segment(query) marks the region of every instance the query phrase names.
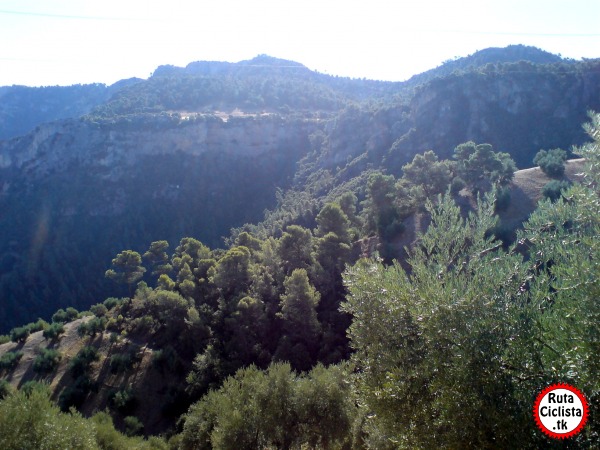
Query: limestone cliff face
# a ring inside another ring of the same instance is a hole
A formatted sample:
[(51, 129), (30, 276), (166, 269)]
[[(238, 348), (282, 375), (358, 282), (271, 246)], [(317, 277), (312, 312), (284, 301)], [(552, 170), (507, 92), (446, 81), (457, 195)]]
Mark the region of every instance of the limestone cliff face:
[[(30, 322), (29, 313), (48, 318), (59, 307), (73, 306), (81, 310), (115, 292), (115, 287), (102, 276), (114, 255), (126, 248), (144, 252), (152, 241), (166, 239), (174, 249), (183, 237), (193, 236), (212, 248), (221, 246), (230, 229), (261, 220), (264, 210), (276, 207), (276, 189), (290, 187), (297, 163), (311, 148), (309, 137), (321, 125), (310, 120), (288, 119), (273, 115), (238, 117), (163, 114), (130, 116), (95, 122), (88, 119), (67, 120), (41, 125), (25, 136), (0, 142), (0, 272), (0, 298), (9, 300), (5, 308), (0, 308), (0, 323), (5, 324), (5, 331), (18, 324)], [(38, 276), (62, 281), (45, 290)], [(30, 298), (27, 309), (21, 308), (18, 298)], [(79, 261), (63, 271), (65, 261)]]
[(139, 116), (100, 123), (81, 119), (56, 122), (39, 126), (32, 132), (22, 137), (0, 142), (0, 169), (5, 169), (4, 174), (19, 172), (33, 179), (58, 171), (65, 170), (75, 162), (80, 166), (95, 166), (105, 177), (113, 179), (128, 167), (135, 165), (142, 157), (161, 156), (179, 153), (191, 156), (198, 156), (205, 153), (212, 153), (253, 158), (272, 153), (285, 152), (292, 147), (297, 148), (299, 142), (305, 142), (308, 136), (315, 128), (315, 124), (307, 121), (289, 121), (277, 116), (235, 118), (223, 119), (215, 116), (201, 118), (183, 119), (179, 116), (162, 115), (150, 117)]

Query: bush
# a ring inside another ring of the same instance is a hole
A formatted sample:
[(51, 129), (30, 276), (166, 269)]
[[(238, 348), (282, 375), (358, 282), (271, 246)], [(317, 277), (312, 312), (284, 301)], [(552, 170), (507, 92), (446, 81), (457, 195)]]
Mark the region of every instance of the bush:
[(130, 388), (125, 388), (125, 389), (113, 391), (109, 394), (109, 401), (113, 408), (122, 413), (127, 413), (132, 411), (135, 407), (137, 402), (133, 390)]
[(545, 185), (542, 190), (542, 194), (545, 198), (549, 199), (553, 202), (557, 201), (561, 196), (562, 192), (570, 187), (570, 182), (566, 181), (552, 180)]
[(88, 335), (92, 337), (99, 333), (103, 332), (106, 327), (107, 321), (106, 317), (95, 317), (86, 323), (82, 323), (78, 328), (78, 332), (80, 336)]
[(130, 353), (126, 353), (122, 354), (115, 354), (111, 356), (109, 364), (110, 369), (111, 373), (115, 374), (118, 373), (122, 373), (126, 371), (130, 368), (133, 363), (134, 359)]
[(0, 345), (7, 343), (11, 341), (10, 336), (6, 335), (0, 335)]
[(75, 379), (75, 381), (70, 385), (66, 387), (60, 395), (58, 401), (59, 406), (62, 411), (69, 411), (71, 407), (79, 408), (84, 402), (89, 392), (97, 390), (97, 386), (85, 373)]
[(78, 377), (86, 373), (89, 369), (90, 364), (99, 359), (98, 350), (94, 347), (90, 346), (86, 346), (81, 349), (78, 353), (71, 361), (69, 365), (69, 369), (71, 374), (74, 378)]
[(109, 310), (113, 308), (118, 305), (122, 304), (123, 300), (122, 299), (118, 299), (113, 297), (108, 297), (103, 303), (105, 307)]
[(41, 353), (36, 357), (33, 363), (33, 368), (34, 372), (41, 374), (46, 374), (51, 372), (55, 370), (58, 365), (60, 361), (61, 357), (60, 353), (56, 350), (52, 349), (42, 349)]
[(26, 326), (20, 326), (22, 327), (17, 327), (12, 329), (10, 332), (10, 337), (11, 341), (16, 342), (25, 342), (30, 334), (30, 329)]
[(8, 381), (4, 379), (0, 380), (0, 401), (7, 397), (9, 395), (13, 392), (13, 388), (12, 387)]
[(179, 356), (172, 346), (167, 346), (164, 348), (154, 352), (152, 356), (152, 362), (156, 368), (162, 371), (166, 370), (171, 372), (180, 366)]
[(38, 381), (32, 380), (26, 382), (21, 385), (20, 390), (22, 392), (28, 395), (35, 391), (39, 391), (48, 392), (48, 385), (44, 383)]
[(94, 429), (81, 415), (75, 412), (68, 414), (61, 413), (51, 400), (48, 388), (44, 389), (35, 389), (28, 393), (21, 391), (9, 396), (0, 402), (0, 448), (7, 450), (18, 449), (61, 449), (80, 450), (98, 448), (95, 440)]
[(48, 328), (50, 326), (47, 322), (40, 318), (37, 322), (31, 323), (27, 325), (27, 329), (28, 327), (31, 334), (38, 331), (42, 331)]
[(5, 370), (11, 370), (16, 366), (23, 355), (23, 351), (17, 351), (15, 352), (8, 352), (0, 357), (0, 371)]
[(465, 186), (466, 188), (466, 183), (462, 178), (457, 176), (452, 180), (450, 189), (453, 194), (458, 194)]
[(511, 199), (510, 188), (508, 187), (499, 187), (496, 191), (496, 196), (494, 205), (494, 209), (496, 213), (507, 209), (510, 204)]
[(64, 334), (64, 327), (63, 323), (58, 322), (54, 322), (47, 328), (43, 331), (43, 337), (48, 340), (52, 340), (57, 339), (63, 332)]
[(125, 432), (129, 436), (133, 436), (141, 434), (144, 428), (142, 423), (137, 417), (133, 416), (128, 416), (124, 418)]
[(68, 307), (66, 310), (60, 309), (52, 316), (52, 322), (60, 323), (64, 323), (72, 321), (78, 318), (79, 314), (77, 310), (72, 307)]
[(544, 173), (551, 177), (557, 178), (563, 176), (565, 168), (564, 164), (567, 158), (567, 154), (563, 149), (558, 148), (547, 151), (541, 149), (535, 156), (533, 160), (534, 164), (538, 165)]
[(91, 306), (90, 311), (97, 317), (104, 317), (109, 309), (103, 304), (102, 303)]

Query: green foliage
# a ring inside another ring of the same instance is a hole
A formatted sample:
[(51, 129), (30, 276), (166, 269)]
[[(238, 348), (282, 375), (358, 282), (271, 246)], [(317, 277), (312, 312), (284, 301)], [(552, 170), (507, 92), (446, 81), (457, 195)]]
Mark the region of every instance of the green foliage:
[(543, 197), (552, 201), (553, 202), (557, 201), (561, 196), (563, 192), (569, 188), (571, 184), (568, 180), (552, 180), (544, 185), (542, 189), (542, 193)]
[(131, 291), (133, 284), (139, 280), (140, 280), (146, 270), (141, 264), (142, 263), (142, 259), (139, 253), (131, 250), (126, 250), (119, 253), (112, 261), (112, 265), (114, 268), (107, 270), (105, 274), (106, 277), (113, 280), (118, 283), (123, 283), (128, 285)]
[(66, 412), (73, 408), (78, 408), (83, 405), (88, 395), (92, 391), (97, 391), (98, 385), (91, 380), (87, 374), (83, 373), (74, 379), (74, 381), (65, 388), (61, 393), (58, 399), (58, 404), (61, 410)]
[(454, 150), (454, 157), (457, 162), (457, 167), (458, 175), (475, 191), (488, 191), (490, 184), (498, 183), (502, 185), (506, 184), (512, 180), (516, 167), (515, 163), (508, 153), (494, 152), (491, 144), (477, 144), (470, 141), (459, 145)]
[(312, 251), (313, 239), (311, 231), (298, 225), (292, 225), (287, 227), (281, 238), (278, 241), (278, 245), (277, 252), (282, 261), (284, 270), (287, 275), (291, 274), (293, 270), (301, 268), (308, 269), (313, 263)]
[(173, 347), (169, 345), (164, 348), (158, 350), (153, 353), (152, 358), (153, 363), (159, 370), (163, 371), (174, 372), (180, 367), (181, 363), (179, 356), (176, 351)]
[(34, 449), (74, 449), (89, 450), (99, 448), (95, 439), (93, 426), (76, 412), (63, 413), (50, 401), (48, 389), (34, 390), (29, 393), (18, 391), (0, 401), (0, 448), (7, 450)]
[(495, 196), (494, 211), (497, 213), (506, 210), (510, 204), (511, 198), (510, 187), (506, 186), (499, 186), (495, 191)]
[(50, 324), (48, 328), (43, 331), (43, 337), (48, 340), (53, 340), (57, 339), (60, 335), (64, 333), (64, 327), (63, 323), (59, 322), (52, 322), (54, 323)]
[(555, 148), (547, 151), (545, 150), (541, 150), (534, 156), (533, 163), (539, 166), (544, 173), (549, 176), (555, 178), (559, 178), (564, 174), (565, 166), (565, 162), (567, 159), (567, 152), (559, 148)]
[(108, 309), (104, 304), (100, 303), (90, 307), (90, 312), (91, 312), (97, 317), (104, 317), (108, 311)]
[(34, 359), (32, 367), (34, 372), (45, 375), (54, 371), (58, 365), (61, 359), (61, 355), (60, 352), (54, 349), (49, 349), (45, 348), (40, 350), (40, 354)]
[(143, 431), (144, 426), (138, 418), (134, 416), (128, 416), (124, 418), (125, 432), (127, 436), (133, 436), (141, 434)]
[(131, 367), (134, 361), (134, 358), (130, 352), (126, 353), (118, 353), (114, 354), (110, 357), (109, 364), (110, 372), (114, 374), (121, 373), (128, 371)]
[(5, 370), (8, 371), (14, 369), (22, 357), (23, 355), (23, 351), (10, 351), (3, 354), (0, 358), (0, 372)]
[(9, 382), (5, 379), (1, 379), (0, 382), (0, 402), (5, 398), (13, 393), (13, 389)]
[(106, 317), (95, 317), (90, 320), (79, 325), (77, 329), (79, 335), (84, 336), (88, 335), (92, 337), (96, 336), (96, 334), (101, 333), (105, 330), (108, 321)]
[(113, 408), (122, 413), (125, 414), (129, 413), (134, 410), (137, 404), (137, 400), (134, 391), (130, 388), (124, 388), (126, 389), (117, 390), (110, 393), (109, 398), (109, 402)]
[(109, 310), (113, 309), (114, 307), (123, 303), (124, 299), (120, 299), (112, 297), (108, 297), (103, 303), (105, 307)]
[(214, 269), (213, 282), (227, 296), (243, 291), (247, 288), (250, 280), (249, 268), (250, 256), (250, 250), (245, 247), (233, 247), (218, 261)]
[(416, 154), (412, 162), (402, 167), (403, 173), (403, 178), (411, 184), (422, 188), (426, 197), (430, 198), (434, 195), (445, 192), (452, 179), (451, 166), (450, 161), (439, 161), (437, 156), (431, 149), (422, 155)]
[(368, 219), (366, 222), (367, 231), (374, 231), (384, 237), (391, 237), (397, 225), (400, 221), (400, 213), (395, 204), (396, 193), (395, 178), (391, 175), (384, 175), (378, 172), (370, 175), (368, 180), (367, 191), (367, 201), (363, 211)]
[(322, 237), (330, 233), (334, 233), (341, 241), (348, 242), (349, 240), (349, 226), (350, 224), (348, 218), (341, 208), (339, 204), (335, 203), (329, 203), (324, 206), (316, 217), (316, 221), (318, 225), (316, 232), (317, 237)]
[(285, 293), (281, 297), (281, 314), (284, 324), (284, 332), (290, 338), (291, 342), (297, 345), (303, 345), (309, 348), (316, 344), (320, 330), (320, 325), (317, 318), (316, 308), (320, 299), (320, 295), (310, 283), (307, 273), (304, 269), (295, 269), (290, 276), (285, 279), (284, 283)]
[(72, 321), (78, 318), (79, 314), (77, 310), (72, 307), (68, 307), (66, 310), (60, 309), (55, 313), (53, 314), (52, 318), (52, 322), (57, 323), (64, 323)]
[(27, 326), (20, 326), (22, 327), (17, 327), (12, 329), (10, 333), (10, 337), (11, 341), (16, 342), (22, 342), (26, 341), (29, 336), (30, 332), (30, 328)]
[(318, 366), (305, 376), (299, 377), (294, 374), (288, 364), (272, 364), (265, 373), (253, 367), (239, 370), (234, 377), (229, 377), (218, 391), (212, 391), (199, 402), (192, 406), (186, 416), (181, 441), (181, 449), (211, 449), (298, 448), (309, 446), (313, 448), (341, 448), (343, 444), (349, 444), (348, 437), (355, 413), (351, 390), (347, 380), (348, 374), (343, 368), (333, 366), (329, 368)]
[[(165, 441), (161, 438), (155, 437), (150, 437), (147, 441), (139, 437), (129, 437), (121, 433), (115, 429), (111, 416), (106, 412), (98, 412), (89, 419), (89, 424), (94, 428), (96, 441), (101, 449), (106, 450), (120, 450), (125, 449), (140, 450), (144, 449), (165, 450), (176, 447), (168, 447)], [(132, 425), (135, 425), (135, 421), (129, 419)]]
[(20, 391), (26, 394), (26, 395), (30, 395), (33, 391), (37, 391), (48, 392), (49, 388), (46, 383), (34, 380), (31, 380), (24, 383), (20, 386)]
[[(532, 396), (544, 386), (560, 380), (577, 386), (591, 398), (596, 398), (598, 390), (598, 321), (600, 317), (597, 300), (600, 290), (597, 262), (599, 256), (600, 214), (598, 199), (600, 148), (600, 119), (595, 115), (588, 131), (595, 141), (576, 151), (590, 160), (587, 174), (588, 186), (574, 186), (564, 194), (569, 200), (543, 201), (518, 236), (518, 243), (507, 251), (487, 237), (495, 222), (489, 199), (479, 204), (477, 213), (464, 220), (457, 206), (447, 197), (427, 206), (433, 221), (409, 259), (410, 275), (398, 264), (386, 268), (377, 261), (361, 260), (343, 276), (350, 294), (342, 308), (354, 317), (349, 331), (356, 365), (359, 402), (363, 408), (365, 443), (369, 447), (418, 448), (448, 447), (453, 448), (541, 448), (552, 444), (536, 429), (531, 419)], [(572, 445), (582, 447), (593, 446), (599, 430), (593, 419), (583, 432), (575, 438)], [(530, 259), (519, 256), (523, 246), (527, 246)], [(597, 407), (591, 402), (591, 417), (595, 417)]]
[(89, 369), (91, 364), (99, 359), (99, 356), (97, 348), (92, 346), (85, 346), (79, 351), (75, 357), (71, 360), (69, 364), (69, 368), (71, 375), (75, 378), (87, 373)]
[(158, 241), (152, 242), (148, 251), (143, 254), (143, 258), (149, 262), (153, 268), (152, 275), (159, 276), (163, 274), (167, 274), (172, 271), (173, 267), (169, 262), (169, 257), (166, 251), (168, 249), (169, 245), (167, 241), (161, 240), (163, 241)]

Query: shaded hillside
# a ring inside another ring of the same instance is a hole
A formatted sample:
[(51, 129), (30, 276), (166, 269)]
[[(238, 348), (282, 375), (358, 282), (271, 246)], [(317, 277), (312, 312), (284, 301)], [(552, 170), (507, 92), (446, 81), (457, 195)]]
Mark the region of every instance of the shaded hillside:
[[(113, 286), (102, 276), (116, 252), (128, 248), (143, 252), (153, 240), (165, 239), (174, 244), (186, 236), (195, 236), (212, 247), (221, 247), (231, 228), (262, 221), (263, 236), (280, 236), (287, 225), (297, 223), (313, 228), (318, 210), (348, 190), (364, 201), (368, 173), (379, 170), (399, 177), (403, 165), (430, 148), (447, 158), (458, 144), (470, 140), (491, 143), (496, 151), (509, 152), (520, 168), (532, 166), (533, 155), (541, 148), (569, 147), (584, 141), (581, 126), (589, 109), (600, 109), (600, 61), (548, 63), (544, 52), (511, 48), (491, 51), (468, 62), (462, 72), (436, 77), (416, 88), (408, 84), (333, 77), (313, 72), (300, 64), (263, 56), (238, 63), (196, 62), (185, 68), (162, 67), (149, 79), (126, 85), (84, 117), (41, 125), (24, 136), (0, 142), (0, 296), (5, 306), (0, 312), (0, 332), (51, 313), (59, 307), (73, 306), (82, 309), (105, 297)], [(543, 62), (503, 63), (518, 58), (541, 56)]]
[[(13, 334), (14, 341), (0, 344), (0, 375), (14, 387), (23, 387), (27, 382), (40, 381), (49, 383), (53, 399), (65, 409), (74, 404), (86, 415), (105, 409), (109, 409), (122, 429), (125, 416), (134, 416), (141, 420), (147, 433), (157, 434), (173, 428), (177, 419), (197, 397), (210, 387), (214, 388), (239, 365), (255, 364), (265, 366), (271, 352), (277, 354), (292, 335), (286, 336), (285, 318), (276, 314), (278, 298), (272, 292), (277, 282), (271, 279), (271, 287), (256, 277), (254, 297), (246, 296), (237, 303), (235, 292), (243, 288), (240, 283), (247, 274), (261, 274), (268, 282), (269, 258), (261, 261), (262, 267), (231, 263), (231, 258), (239, 258), (236, 249), (245, 248), (246, 258), (264, 258), (268, 244), (260, 250), (261, 243), (247, 235), (242, 242), (250, 247), (234, 247), (225, 255), (213, 252), (196, 241), (186, 240), (174, 253), (173, 263), (188, 261), (200, 282), (194, 289), (179, 287), (181, 294), (186, 293), (186, 299), (176, 290), (152, 290), (143, 284), (132, 299), (111, 298), (91, 308), (93, 312), (80, 317), (72, 310), (55, 313), (53, 327), (60, 325), (62, 330), (55, 336), (47, 335), (50, 326), (45, 323), (46, 331), (38, 331), (19, 337)], [(505, 226), (519, 226), (534, 209), (547, 178), (538, 167), (517, 172), (511, 185), (511, 205), (499, 215)], [(338, 305), (328, 305), (328, 298), (323, 295), (318, 318), (324, 324), (335, 318), (324, 331), (319, 348), (320, 357), (336, 363), (341, 357), (341, 342), (331, 341), (335, 322), (338, 334), (345, 332), (347, 317), (335, 312)], [(404, 246), (413, 245), (417, 233), (424, 233), (430, 222), (421, 211), (407, 219), (401, 237), (393, 242), (399, 257)], [(456, 197), (464, 213), (474, 211), (475, 199), (464, 190)], [(56, 351), (60, 358), (47, 370), (41, 370), (38, 362), (48, 350)], [(584, 160), (574, 160), (567, 163), (565, 178), (576, 181)], [(371, 256), (376, 249), (376, 238), (354, 243), (355, 248), (363, 247), (363, 256)], [(317, 265), (326, 263), (319, 255), (330, 243), (320, 244), (310, 268), (311, 274)], [(299, 262), (284, 260), (271, 275), (277, 277), (284, 276), (287, 265)], [(235, 273), (215, 275), (207, 280), (205, 273), (221, 271), (229, 264)], [(302, 360), (301, 346), (290, 350), (296, 358)], [(9, 367), (7, 360), (12, 354), (18, 360)], [(175, 279), (182, 282), (184, 270), (180, 270)], [(274, 252), (286, 251), (277, 245)], [(262, 299), (256, 295), (264, 290)], [(245, 361), (251, 355), (255, 361)], [(220, 256), (218, 263), (211, 258)], [(216, 358), (221, 351), (222, 361)]]
[(28, 136), (0, 143), (0, 184), (2, 188), (0, 226), (1, 257), (0, 296), (4, 302), (0, 315), (3, 331), (39, 316), (46, 317), (59, 307), (73, 306), (84, 309), (110, 292), (113, 286), (102, 277), (115, 253), (125, 248), (143, 249), (158, 238), (176, 242), (185, 236), (195, 235), (211, 246), (222, 246), (222, 238), (231, 227), (261, 220), (264, 209), (273, 206), (276, 188), (289, 186), (297, 163), (310, 149), (309, 136), (318, 125), (314, 122), (281, 118), (276, 116), (232, 118), (226, 121), (216, 116), (188, 120), (178, 117), (139, 117), (107, 122), (73, 121), (44, 125)]

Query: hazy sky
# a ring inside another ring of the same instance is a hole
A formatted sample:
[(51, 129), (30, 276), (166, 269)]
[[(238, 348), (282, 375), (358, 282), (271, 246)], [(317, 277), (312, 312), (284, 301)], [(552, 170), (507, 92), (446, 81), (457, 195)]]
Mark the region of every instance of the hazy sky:
[(164, 64), (183, 66), (192, 61), (205, 60), (239, 61), (263, 54), (296, 61), (320, 72), (336, 75), (389, 80), (401, 80), (439, 65), (447, 59), (471, 54), (480, 49), (517, 44), (531, 45), (575, 59), (600, 57), (600, 0), (394, 0), (355, 1), (351, 0), (162, 0), (0, 0), (0, 85), (64, 85), (95, 82), (110, 83), (129, 77), (147, 78), (157, 66)]

